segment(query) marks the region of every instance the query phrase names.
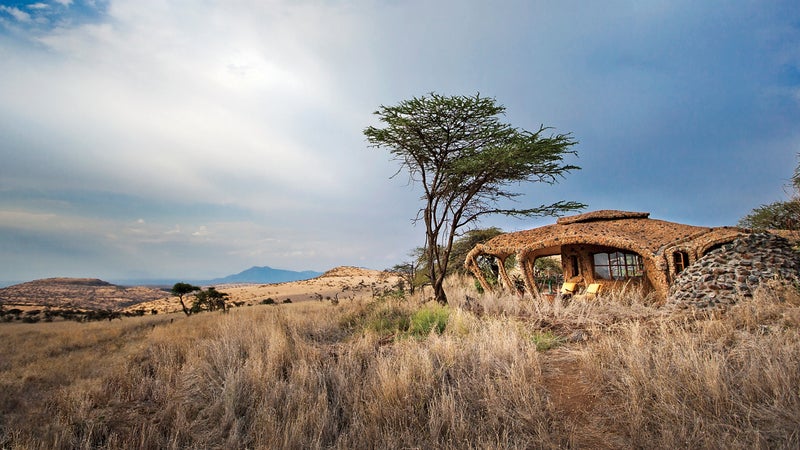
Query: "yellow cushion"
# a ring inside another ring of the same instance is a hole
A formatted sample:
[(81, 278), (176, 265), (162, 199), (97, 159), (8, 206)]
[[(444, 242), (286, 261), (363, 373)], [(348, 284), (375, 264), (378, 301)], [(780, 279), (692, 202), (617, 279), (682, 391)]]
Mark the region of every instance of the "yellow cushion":
[(568, 283), (563, 283), (561, 290), (561, 294), (573, 294), (575, 291), (577, 284), (578, 283), (570, 282), (566, 282)]
[(601, 284), (597, 283), (592, 283), (594, 284), (589, 284), (586, 289), (585, 293), (590, 295), (594, 295), (598, 294), (601, 288)]

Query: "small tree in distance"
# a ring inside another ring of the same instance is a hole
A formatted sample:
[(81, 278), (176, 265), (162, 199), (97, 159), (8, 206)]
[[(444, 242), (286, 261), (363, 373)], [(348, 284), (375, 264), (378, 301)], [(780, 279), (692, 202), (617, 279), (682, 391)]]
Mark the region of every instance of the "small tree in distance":
[(183, 300), (183, 296), (197, 291), (201, 291), (201, 288), (187, 283), (180, 282), (173, 285), (171, 292), (172, 295), (178, 297), (183, 311), (187, 316), (191, 315), (191, 311), (187, 308)]
[(409, 294), (413, 295), (415, 291), (415, 280), (418, 267), (418, 262), (414, 261), (407, 261), (402, 263), (394, 265), (390, 270), (399, 274), (403, 284), (408, 286)]
[(375, 113), (385, 127), (368, 127), (363, 131), (371, 147), (388, 149), (401, 166), (397, 173), (405, 169), (413, 182), (418, 182), (424, 190), (422, 197), (423, 204), (414, 220), (425, 222), (425, 244), (427, 269), (436, 301), (446, 305), (447, 298), (443, 288), (453, 242), (460, 230), (473, 224), (481, 217), (488, 214), (502, 214), (521, 217), (553, 215), (584, 208), (582, 203), (567, 201), (525, 209), (503, 208), (499, 203), (521, 195), (509, 190), (510, 185), (525, 182), (555, 183), (567, 173), (580, 167), (564, 163), (565, 156), (577, 154), (571, 147), (576, 143), (569, 134), (544, 135), (548, 129), (542, 126), (535, 132), (521, 130), (499, 121), (506, 109), (492, 98), (473, 96), (444, 96), (433, 93), (403, 101), (395, 106), (382, 106)]
[(205, 309), (209, 311), (214, 311), (220, 308), (223, 312), (227, 312), (227, 306), (226, 301), (229, 295), (229, 294), (215, 290), (217, 289), (213, 286), (204, 291), (200, 290), (195, 295), (195, 300), (191, 310), (194, 312), (199, 312)]

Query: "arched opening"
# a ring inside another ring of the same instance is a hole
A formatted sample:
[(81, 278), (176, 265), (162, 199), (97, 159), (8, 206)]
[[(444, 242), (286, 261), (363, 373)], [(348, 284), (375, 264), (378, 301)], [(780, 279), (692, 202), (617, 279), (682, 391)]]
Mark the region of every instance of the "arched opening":
[(687, 252), (681, 251), (677, 251), (673, 253), (674, 274), (676, 275), (681, 273), (689, 264), (689, 257)]
[(537, 289), (542, 293), (553, 294), (557, 292), (564, 280), (564, 276), (561, 255), (551, 255), (536, 258), (534, 262), (534, 278)]
[(475, 261), (478, 268), (489, 286), (493, 287), (497, 285), (499, 281), (499, 269), (498, 258), (492, 255), (484, 254), (476, 257)]

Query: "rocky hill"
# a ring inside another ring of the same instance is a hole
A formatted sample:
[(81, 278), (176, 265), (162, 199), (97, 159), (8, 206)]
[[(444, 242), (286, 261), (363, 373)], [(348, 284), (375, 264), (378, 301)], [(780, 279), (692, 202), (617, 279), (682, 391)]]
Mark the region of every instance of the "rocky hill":
[(73, 278), (49, 278), (19, 284), (0, 289), (0, 304), (13, 305), (48, 306), (58, 308), (72, 308), (96, 310), (105, 309), (117, 310), (138, 304), (165, 298), (171, 295), (167, 292), (159, 289), (144, 287), (122, 287), (97, 279)]
[(318, 277), (320, 278), (352, 277), (372, 277), (380, 280), (397, 276), (397, 274), (389, 272), (350, 266), (341, 266), (328, 270)]

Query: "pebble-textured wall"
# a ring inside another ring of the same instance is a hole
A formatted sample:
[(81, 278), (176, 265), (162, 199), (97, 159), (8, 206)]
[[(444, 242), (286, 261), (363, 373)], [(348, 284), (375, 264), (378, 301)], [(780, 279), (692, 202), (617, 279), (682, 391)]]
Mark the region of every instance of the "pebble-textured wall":
[(751, 296), (754, 289), (765, 280), (780, 279), (791, 281), (797, 281), (800, 274), (800, 256), (786, 239), (767, 233), (756, 233), (738, 238), (731, 243), (713, 251), (698, 260), (681, 273), (670, 288), (666, 306), (682, 308), (711, 308), (724, 307), (735, 303), (739, 298)]

